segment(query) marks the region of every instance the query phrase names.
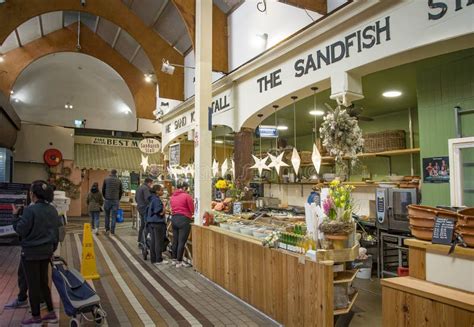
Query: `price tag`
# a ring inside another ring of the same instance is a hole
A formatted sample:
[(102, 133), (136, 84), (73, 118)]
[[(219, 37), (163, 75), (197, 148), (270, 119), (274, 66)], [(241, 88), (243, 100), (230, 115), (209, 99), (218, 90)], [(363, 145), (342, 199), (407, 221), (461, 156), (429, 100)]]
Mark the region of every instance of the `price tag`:
[(455, 221), (452, 219), (439, 216), (435, 218), (435, 222), (433, 231), (432, 242), (434, 244), (442, 244), (449, 245), (452, 243), (454, 234), (455, 226)]

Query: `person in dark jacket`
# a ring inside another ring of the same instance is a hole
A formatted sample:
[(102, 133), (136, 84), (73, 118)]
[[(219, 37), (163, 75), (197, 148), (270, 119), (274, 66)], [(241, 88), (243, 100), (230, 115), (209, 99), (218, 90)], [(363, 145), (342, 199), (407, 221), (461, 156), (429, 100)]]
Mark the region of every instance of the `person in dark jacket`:
[(147, 177), (142, 185), (136, 190), (135, 200), (137, 204), (137, 209), (139, 213), (140, 217), (140, 226), (138, 234), (138, 242), (140, 246), (143, 242), (143, 234), (145, 226), (145, 219), (147, 212), (147, 208), (149, 204), (149, 199), (151, 194), (150, 191), (153, 181), (152, 179)]
[(161, 185), (154, 185), (151, 191), (151, 194), (149, 198), (150, 203), (147, 214), (146, 218), (146, 222), (150, 230), (151, 236), (151, 263), (158, 265), (166, 264), (168, 261), (163, 259), (162, 254), (164, 250), (164, 245), (166, 233), (166, 229), (165, 210), (164, 206), (160, 198), (163, 194), (163, 189)]
[(91, 219), (91, 225), (94, 232), (97, 236), (99, 232), (100, 214), (101, 210), (104, 203), (103, 195), (99, 191), (99, 187), (96, 181), (92, 186), (91, 190), (88, 195), (87, 199), (88, 211), (90, 215)]
[[(48, 280), (48, 269), (51, 258), (58, 244), (59, 232), (59, 223), (60, 221), (57, 210), (49, 203), (53, 201), (53, 189), (44, 181), (39, 180), (32, 183), (30, 190), (30, 197), (33, 204), (25, 208), (22, 215), (13, 223), (13, 227), (20, 238), (21, 249), (21, 258), (28, 285), (29, 299), (31, 309), (32, 317), (22, 321), (22, 326), (40, 326), (44, 323), (57, 323), (58, 319), (54, 311)], [(48, 310), (48, 314), (43, 317), (40, 316), (40, 306), (41, 299), (45, 300)], [(18, 215), (20, 209), (14, 206), (12, 208), (14, 215)]]
[(104, 197), (105, 224), (106, 234), (107, 235), (109, 234), (109, 230), (113, 234), (115, 234), (115, 228), (117, 216), (117, 212), (119, 207), (120, 200), (123, 194), (122, 182), (120, 180), (117, 176), (117, 170), (112, 169), (110, 175), (104, 180), (102, 189), (102, 193)]

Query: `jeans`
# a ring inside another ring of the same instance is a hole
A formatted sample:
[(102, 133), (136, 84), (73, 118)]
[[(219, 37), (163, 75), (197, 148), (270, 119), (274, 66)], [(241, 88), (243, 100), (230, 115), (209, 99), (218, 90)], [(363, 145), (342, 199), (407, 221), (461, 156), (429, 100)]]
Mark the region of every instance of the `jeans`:
[(151, 263), (158, 263), (163, 261), (162, 254), (164, 251), (164, 244), (166, 233), (166, 223), (150, 223), (148, 225), (151, 235), (150, 253), (150, 257)]
[(182, 261), (186, 244), (191, 230), (191, 219), (182, 215), (173, 215), (171, 219), (173, 231), (172, 257), (172, 258), (177, 260)]
[(146, 208), (142, 208), (144, 209), (139, 209), (140, 223), (140, 227), (138, 233), (138, 241), (139, 243), (143, 243), (143, 233), (145, 226), (146, 223), (145, 222)]
[(92, 229), (99, 229), (100, 215), (100, 211), (91, 211), (90, 213), (91, 221), (91, 225)]
[[(105, 219), (105, 227), (106, 231), (112, 230), (110, 231), (115, 234), (115, 228), (117, 216), (117, 212), (119, 208), (119, 200), (108, 200), (106, 199), (104, 203)], [(110, 219), (111, 221), (111, 226), (110, 223)]]
[(50, 262), (50, 259), (42, 260), (26, 260), (22, 258), (23, 265), (25, 270), (28, 287), (30, 307), (31, 307), (32, 316), (36, 317), (40, 316), (40, 306), (41, 298), (45, 300), (49, 312), (54, 311), (49, 283), (48, 271)]

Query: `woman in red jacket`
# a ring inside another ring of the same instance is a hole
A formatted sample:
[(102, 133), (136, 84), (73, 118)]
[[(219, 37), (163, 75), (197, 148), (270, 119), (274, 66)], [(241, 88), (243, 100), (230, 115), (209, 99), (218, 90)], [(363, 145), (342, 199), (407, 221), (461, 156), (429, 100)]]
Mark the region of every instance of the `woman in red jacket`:
[(194, 202), (191, 196), (187, 193), (188, 185), (186, 182), (178, 182), (177, 189), (172, 195), (170, 201), (172, 216), (171, 220), (173, 231), (172, 260), (176, 265), (176, 267), (189, 267), (189, 265), (182, 261), (185, 247), (187, 241), (191, 230), (191, 223), (194, 212)]

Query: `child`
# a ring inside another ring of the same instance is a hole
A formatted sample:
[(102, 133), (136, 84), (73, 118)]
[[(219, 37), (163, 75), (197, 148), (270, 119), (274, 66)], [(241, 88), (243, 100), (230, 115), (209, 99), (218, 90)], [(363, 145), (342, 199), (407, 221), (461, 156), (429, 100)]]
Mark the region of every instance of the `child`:
[(88, 193), (87, 201), (88, 209), (91, 219), (91, 226), (94, 232), (97, 236), (99, 233), (99, 224), (100, 214), (104, 201), (102, 194), (99, 190), (98, 183), (94, 183), (89, 194)]

